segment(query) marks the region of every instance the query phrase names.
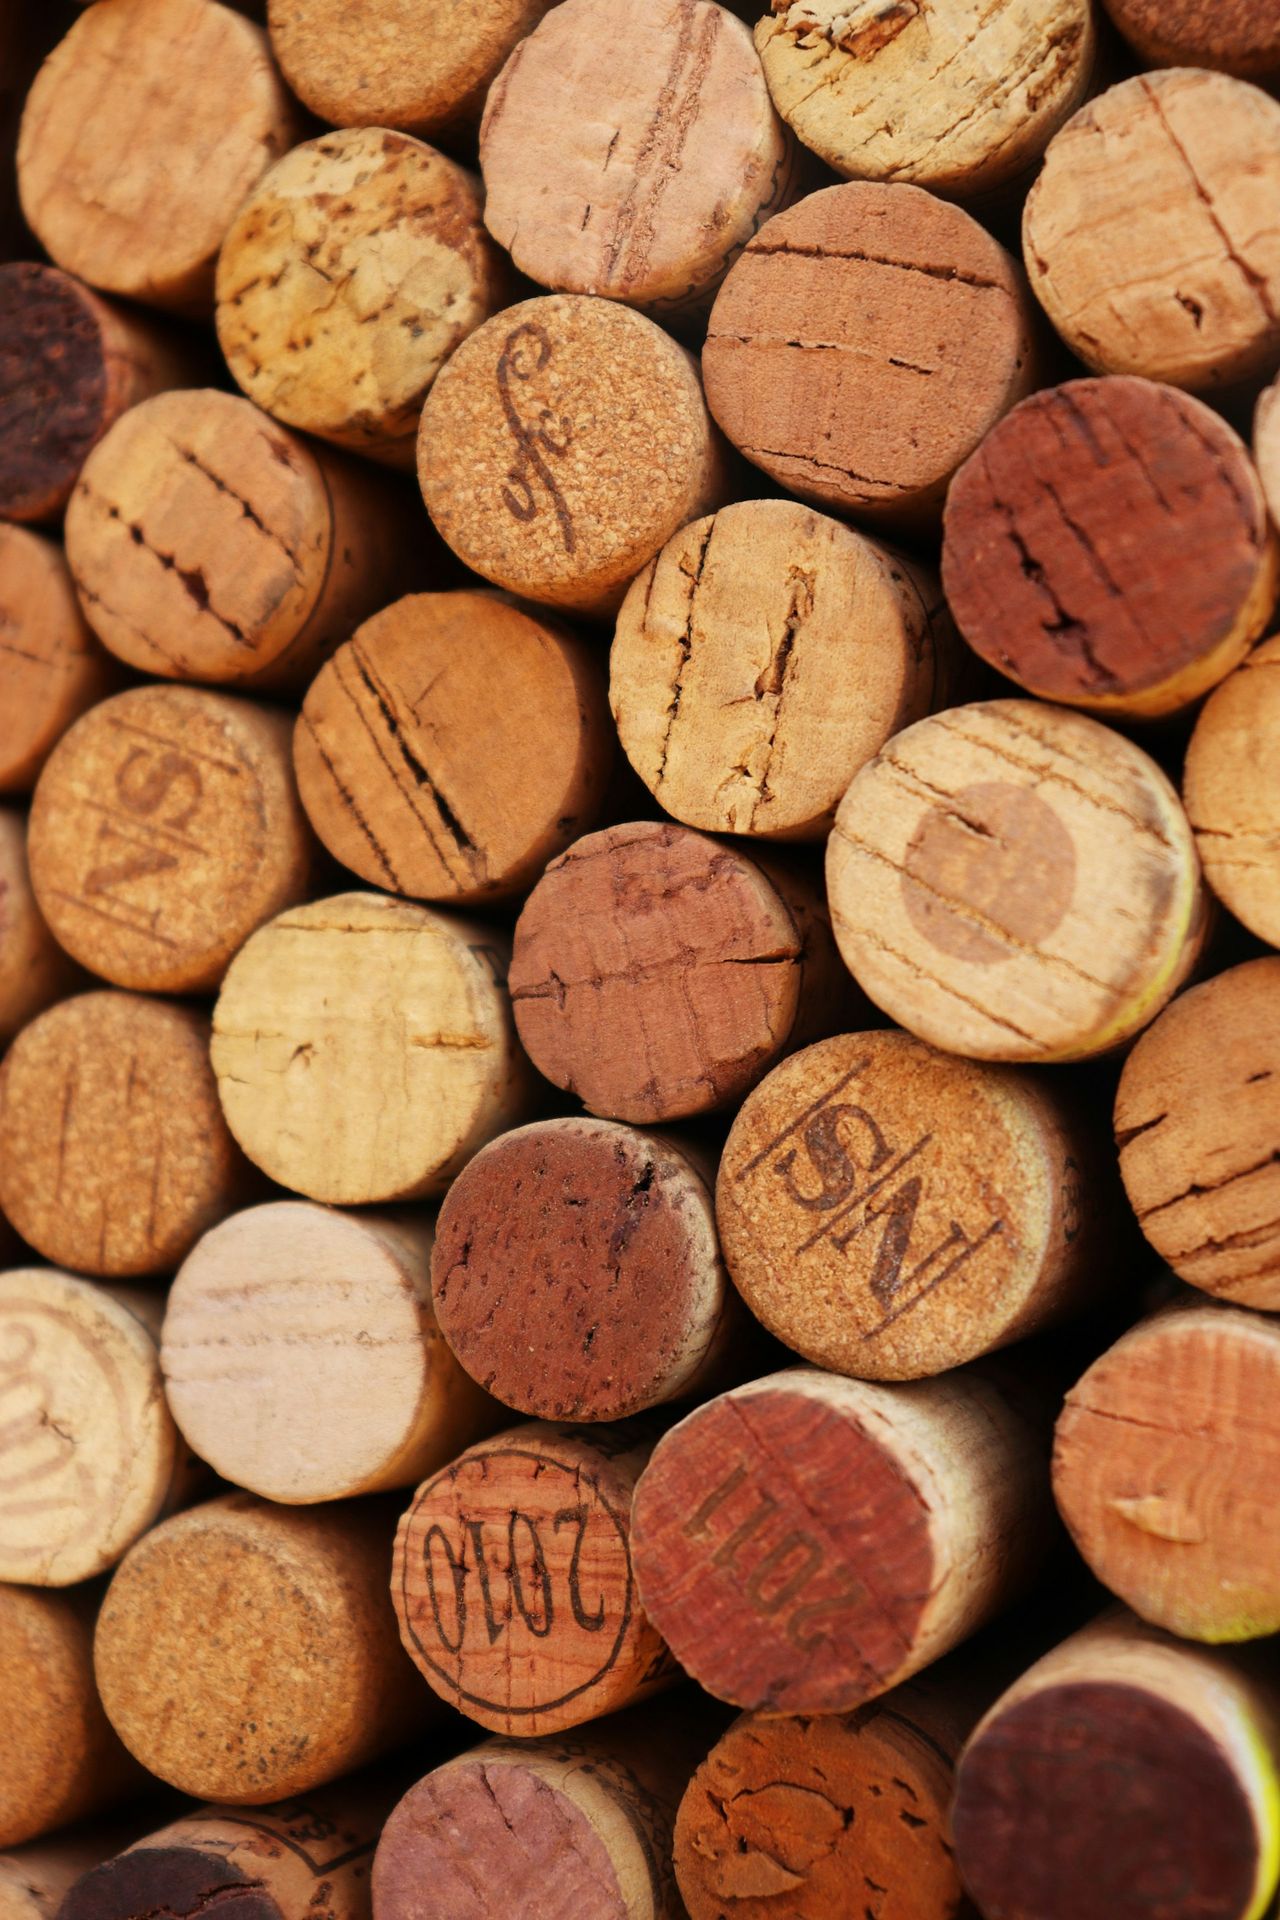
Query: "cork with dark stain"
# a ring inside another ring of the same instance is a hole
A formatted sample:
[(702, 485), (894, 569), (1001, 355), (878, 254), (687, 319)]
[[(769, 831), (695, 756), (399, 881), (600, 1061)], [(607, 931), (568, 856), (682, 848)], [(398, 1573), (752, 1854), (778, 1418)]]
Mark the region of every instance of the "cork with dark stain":
[(228, 1914), (236, 1920), (286, 1920), (275, 1900), (237, 1864), (193, 1847), (167, 1846), (128, 1851), (88, 1873), (67, 1893), (58, 1912), (58, 1920), (133, 1920), (140, 1914), (164, 1916), (166, 1920), (202, 1920), (207, 1913)]
[(910, 524), (935, 520), (950, 477), (1001, 415), (1034, 386), (1032, 309), (1021, 274), (1007, 252), (968, 215), (914, 186), (853, 182), (814, 193), (764, 225), (732, 268), (713, 307), (703, 359), (708, 404), (731, 441), (756, 465), (806, 500), (842, 512)]
[(1244, 444), (1217, 413), (1175, 389), (1132, 376), (1077, 380), (1027, 398), (999, 423), (957, 475), (947, 496), (942, 581), (962, 633), (982, 658), (1025, 688), (1047, 699), (1133, 716), (1155, 716), (1192, 703), (1235, 666), (1266, 627), (1275, 601), (1278, 558), (1262, 488)]
[(432, 1260), (432, 1283), (437, 1319), (449, 1345), (470, 1373), (507, 1405), (537, 1417), (582, 1420), (614, 1419), (695, 1391), (721, 1360), (737, 1316), (717, 1250), (711, 1192), (698, 1166), (670, 1139), (587, 1117), (544, 1121), (503, 1136), (473, 1158), (449, 1191), (439, 1216)]
[(1280, 72), (1280, 14), (1255, 0), (1102, 0), (1107, 12), (1130, 44), (1150, 62), (1164, 66), (1184, 66), (1216, 69), (1244, 78), (1264, 80)]
[(635, 823), (588, 835), (548, 867), (517, 923), (509, 981), (519, 1036), (538, 1069), (600, 1116), (648, 1124), (704, 1112), (740, 1097), (804, 1031), (814, 1014), (836, 1013), (839, 987), (829, 929), (815, 890), (809, 889), (807, 926), (761, 868), (732, 848), (674, 824)]

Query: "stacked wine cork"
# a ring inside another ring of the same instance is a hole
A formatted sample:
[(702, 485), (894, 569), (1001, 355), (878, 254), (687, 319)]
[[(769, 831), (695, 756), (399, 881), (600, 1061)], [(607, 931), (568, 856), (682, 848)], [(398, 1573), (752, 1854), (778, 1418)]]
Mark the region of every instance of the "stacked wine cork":
[(1238, 0), (592, 0), (66, 0), (0, 54), (0, 1469), (0, 1920), (143, 1920), (230, 1908), (247, 1920), (1256, 1920), (1280, 1910), (1280, 506), (1280, 28)]

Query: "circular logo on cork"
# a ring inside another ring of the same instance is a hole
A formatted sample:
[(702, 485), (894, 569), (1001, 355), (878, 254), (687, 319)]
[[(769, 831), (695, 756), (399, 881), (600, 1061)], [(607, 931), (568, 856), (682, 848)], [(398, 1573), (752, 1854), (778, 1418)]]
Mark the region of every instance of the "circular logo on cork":
[(970, 785), (923, 815), (907, 848), (900, 885), (905, 909), (916, 930), (936, 949), (969, 964), (988, 965), (1006, 961), (1020, 951), (1037, 947), (1057, 929), (1070, 907), (1075, 893), (1076, 857), (1073, 839), (1054, 810), (1026, 786), (996, 782)]

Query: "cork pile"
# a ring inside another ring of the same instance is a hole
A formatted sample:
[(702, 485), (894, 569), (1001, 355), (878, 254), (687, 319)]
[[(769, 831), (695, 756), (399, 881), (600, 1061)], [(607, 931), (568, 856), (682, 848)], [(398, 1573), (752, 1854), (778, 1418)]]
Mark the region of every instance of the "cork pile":
[(631, 1920), (1263, 1920), (1280, 1912), (1280, 677), (1280, 9), (1265, 0), (46, 0), (0, 18), (0, 1920)]

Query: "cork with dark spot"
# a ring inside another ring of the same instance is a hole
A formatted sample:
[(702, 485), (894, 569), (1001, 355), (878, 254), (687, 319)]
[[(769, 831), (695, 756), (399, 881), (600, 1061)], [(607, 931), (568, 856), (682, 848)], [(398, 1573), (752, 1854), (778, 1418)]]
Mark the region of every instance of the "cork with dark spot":
[(0, 1847), (13, 1847), (104, 1809), (142, 1790), (147, 1777), (129, 1756), (108, 1721), (95, 1686), (93, 1660), (95, 1597), (84, 1587), (65, 1594), (6, 1584), (0, 1586)]
[(211, 310), (216, 256), (239, 206), (297, 134), (297, 110), (273, 65), (265, 31), (214, 0), (113, 0), (113, 4), (88, 6), (43, 65), (26, 100), (18, 146), (19, 189), (26, 221), (56, 263), (100, 289), (168, 308), (204, 314)]
[(209, 1021), (191, 1009), (115, 990), (83, 994), (46, 1010), (21, 1031), (0, 1066), (0, 1205), (23, 1237), (50, 1261), (76, 1271), (106, 1277), (149, 1276), (170, 1272), (205, 1230), (233, 1208), (244, 1191), (248, 1171), (221, 1117), (209, 1055)]
[(631, 1524), (641, 1601), (683, 1668), (710, 1693), (739, 1707), (776, 1713), (846, 1713), (904, 1681), (967, 1637), (1031, 1585), (1050, 1537), (1049, 1489), (1042, 1441), (1021, 1399), (1013, 1399), (996, 1374), (958, 1370), (936, 1380), (886, 1386), (798, 1367), (736, 1388), (692, 1412), (660, 1441), (636, 1491)]
[(960, 1759), (953, 1822), (958, 1865), (983, 1913), (1007, 1920), (1075, 1920), (1085, 1910), (1129, 1920), (1263, 1920), (1275, 1888), (1280, 1730), (1273, 1687), (1233, 1659), (1180, 1643), (1115, 1611), (1058, 1646), (1010, 1689), (984, 1718)]
[(353, 14), (348, 0), (269, 0), (267, 11), (273, 49), (291, 88), (318, 117), (342, 128), (371, 124), (431, 137), (441, 133), (455, 139), (479, 119), (488, 90), (515, 44), (541, 20), (553, 0), (486, 0), (485, 6), (460, 8), (450, 0), (380, 0), (378, 7)]
[(1125, 375), (1074, 381), (1029, 397), (998, 423), (951, 483), (944, 518), (943, 585), (961, 632), (983, 659), (1034, 695), (1122, 717), (1155, 718), (1191, 705), (1238, 664), (1268, 624), (1275, 603), (1280, 554), (1260, 482), (1243, 442), (1211, 408), (1173, 388)]
[(573, 1429), (530, 1421), (476, 1444), (418, 1489), (396, 1533), (391, 1591), (403, 1643), (425, 1681), (446, 1703), (492, 1731), (522, 1738), (557, 1733), (618, 1710), (674, 1683), (680, 1674), (638, 1596), (631, 1552), (631, 1511), (636, 1482), (653, 1446), (653, 1428), (646, 1423)]
[(586, 1117), (546, 1120), (504, 1135), (477, 1153), (453, 1184), (440, 1211), (432, 1260), (432, 1291), (441, 1331), (466, 1369), (503, 1403), (538, 1418), (608, 1421), (705, 1390), (724, 1369), (741, 1320), (718, 1253), (711, 1189), (696, 1152), (691, 1155), (674, 1139)]
[(438, 1713), (429, 1690), (418, 1684), (399, 1646), (385, 1589), (394, 1516), (383, 1500), (289, 1509), (234, 1492), (164, 1521), (137, 1543), (117, 1569), (101, 1607), (95, 1638), (95, 1670), (105, 1709), (126, 1746), (159, 1778), (191, 1795), (239, 1806), (258, 1806), (309, 1792), (427, 1729)]
[(394, 596), (421, 583), (431, 560), (431, 539), (411, 494), (387, 478), (290, 433), (248, 401), (209, 388), (156, 395), (125, 414), (90, 454), (73, 494), (66, 517), (67, 556), (86, 616), (105, 645), (126, 664), (150, 675), (275, 691), (300, 688), (357, 623)]
[(1161, 66), (1211, 68), (1249, 79), (1266, 80), (1280, 72), (1280, 21), (1269, 7), (1256, 5), (1256, 0), (1101, 0), (1104, 8), (1126, 39), (1147, 62)]
[(634, 768), (667, 813), (695, 828), (781, 840), (823, 839), (853, 774), (895, 733), (945, 701), (955, 676), (955, 635), (934, 573), (796, 501), (765, 499), (736, 502), (681, 529), (634, 580), (620, 609), (610, 660), (610, 700), (623, 746)]
[(1226, 907), (1250, 931), (1273, 947), (1280, 947), (1280, 792), (1274, 780), (1280, 717), (1280, 637), (1272, 637), (1256, 647), (1205, 703), (1188, 747), (1183, 771), (1183, 798), (1208, 884)]
[(32, 885), (47, 922), (63, 948), (83, 966), (118, 985), (161, 994), (215, 990), (235, 952), (258, 926), (306, 895), (314, 848), (291, 772), (289, 716), (267, 707), (203, 689), (150, 685), (128, 690), (92, 708), (64, 735), (41, 773), (33, 800), (28, 840)]
[(294, 759), (303, 806), (329, 851), (368, 883), (418, 898), (466, 903), (502, 897), (531, 885), (550, 859), (595, 822), (614, 763), (613, 737), (598, 653), (557, 625), (480, 591), (407, 596), (374, 615), (338, 651), (307, 691), (294, 739)]
[(106, 430), (130, 407), (165, 388), (192, 384), (202, 368), (198, 344), (135, 311), (103, 299), (71, 275), (52, 265), (25, 262), (0, 265), (0, 517), (19, 522), (54, 520), (64, 510), (84, 459)]
[(841, 974), (821, 899), (806, 875), (769, 873), (734, 849), (673, 824), (644, 822), (611, 827), (582, 839), (548, 867), (517, 922), (509, 982), (520, 1039), (539, 1071), (602, 1117), (651, 1124), (705, 1112), (739, 1098), (788, 1049), (831, 1029), (846, 1009), (847, 980)]
[(796, 196), (800, 169), (795, 141), (777, 117), (747, 28), (709, 0), (666, 0), (638, 9), (627, 0), (563, 0), (515, 50), (490, 91), (479, 138), (487, 226), (523, 272), (542, 285), (574, 293), (601, 294), (661, 313), (704, 307), (729, 265), (764, 220)]
[(733, 266), (715, 302), (702, 358), (708, 405), (730, 440), (752, 462), (804, 500), (842, 513), (911, 526), (936, 522), (950, 477), (1000, 417), (1035, 385), (1032, 306), (1020, 271), (1007, 252), (968, 215), (914, 186), (855, 182), (816, 192), (766, 223)]
[(1280, 1309), (1280, 971), (1280, 955), (1231, 968), (1179, 997), (1141, 1039), (1127, 1060), (1117, 1090), (1114, 1119), (1122, 1179), (1144, 1235), (1181, 1278), (1213, 1295), (1257, 1308)]
[(754, 36), (777, 108), (807, 146), (843, 177), (907, 182), (944, 195), (970, 200), (1019, 183), (1040, 157), (1050, 137), (1082, 100), (1090, 84), (1096, 52), (1092, 0), (960, 1), (941, 8), (909, 0), (773, 0)]
[(1023, 212), (1024, 255), (1033, 290), (1071, 351), (1097, 372), (1138, 375), (1193, 390), (1219, 387), (1267, 373), (1280, 361), (1280, 239), (1268, 216), (1280, 183), (1280, 105), (1258, 89), (1222, 74), (1187, 67), (1135, 76), (1114, 86), (1078, 112), (1053, 139)]
[(457, 350), (428, 395), (418, 441), (418, 473), (426, 505), (441, 535), (468, 566), (488, 580), (529, 599), (598, 616), (615, 612), (630, 581), (681, 526), (720, 505), (730, 486), (726, 452), (708, 414), (697, 366), (691, 355), (650, 319), (614, 301), (559, 293), (520, 303), (488, 321)]
[(852, 1033), (805, 1048), (776, 1067), (743, 1103), (726, 1142), (717, 1182), (717, 1217), (727, 1264), (739, 1293), (771, 1333), (815, 1364), (860, 1378), (907, 1379), (938, 1374), (1062, 1319), (1092, 1303), (1111, 1272), (1107, 1256), (1120, 1212), (1113, 1177), (1082, 1118), (1052, 1085), (1027, 1072), (964, 1061), (898, 1031)]
[(123, 1817), (92, 1822), (0, 1853), (0, 1920), (54, 1920), (64, 1897), (80, 1877), (109, 1858), (136, 1835), (137, 1823)]
[(935, 1046), (981, 1059), (1031, 1063), (1083, 1058), (1116, 1048), (1147, 1025), (1185, 982), (1202, 949), (1208, 915), (1191, 830), (1170, 781), (1141, 749), (1090, 717), (1026, 700), (994, 700), (956, 708), (923, 720), (899, 735), (855, 777), (841, 805), (827, 854), (828, 895), (839, 948), (863, 990), (890, 1017)]
[(328, 133), (295, 148), (279, 162), (242, 206), (223, 243), (217, 274), (217, 331), (230, 371), (248, 396), (276, 418), (358, 453), (411, 469), (422, 400), (445, 361), (467, 335), (505, 302), (508, 269), (483, 228), (480, 188), (473, 176), (444, 155), (405, 134), (368, 127)]
[(1054, 1496), (1080, 1553), (1100, 1580), (1145, 1619), (1185, 1638), (1213, 1642), (1251, 1640), (1280, 1631), (1280, 1579), (1272, 1523), (1280, 1449), (1269, 1413), (1280, 1387), (1280, 1328), (1273, 1318), (1192, 1298), (1140, 1322), (1094, 1362), (1068, 1394), (1057, 1425), (1053, 1467)]
[(58, 738), (81, 713), (110, 692), (118, 680), (118, 669), (101, 648), (83, 616), (61, 546), (49, 538), (24, 528), (0, 524), (0, 794), (27, 793)]
[(0, 1045), (14, 1037), (38, 1012), (83, 982), (78, 969), (51, 934), (33, 892), (28, 864), (26, 818), (14, 808), (0, 808)]

